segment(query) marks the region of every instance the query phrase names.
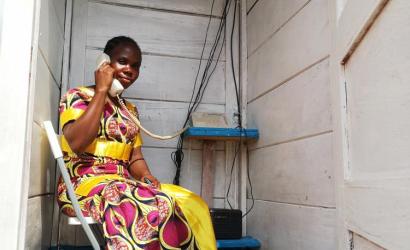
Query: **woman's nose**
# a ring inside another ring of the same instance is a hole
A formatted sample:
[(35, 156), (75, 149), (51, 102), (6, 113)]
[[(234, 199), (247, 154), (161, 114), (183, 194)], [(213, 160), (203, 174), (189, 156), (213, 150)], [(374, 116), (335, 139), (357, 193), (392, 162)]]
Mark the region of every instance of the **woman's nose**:
[(123, 71), (125, 75), (126, 74), (128, 77), (132, 77), (135, 73), (136, 75), (136, 70), (134, 69), (129, 65), (127, 65), (124, 69)]

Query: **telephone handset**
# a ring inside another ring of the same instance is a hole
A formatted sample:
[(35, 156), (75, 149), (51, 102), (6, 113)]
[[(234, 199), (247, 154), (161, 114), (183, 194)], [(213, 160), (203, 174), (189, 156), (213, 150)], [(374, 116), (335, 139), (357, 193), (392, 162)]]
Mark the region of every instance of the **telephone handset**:
[[(122, 85), (118, 80), (114, 78), (112, 83), (111, 88), (109, 91), (110, 96), (118, 98), (117, 99), (121, 106), (127, 113), (138, 127), (148, 135), (152, 137), (157, 139), (166, 140), (171, 139), (180, 135), (185, 132), (188, 128), (189, 127), (186, 127), (182, 129), (173, 135), (167, 136), (162, 136), (154, 134), (149, 131), (143, 127), (137, 117), (135, 116), (130, 112), (129, 111), (124, 102), (119, 96), (124, 90), (123, 86)], [(97, 69), (105, 62), (109, 63), (111, 62), (110, 57), (105, 53), (101, 53), (97, 58), (96, 63)]]
[[(110, 96), (115, 97), (118, 95), (120, 95), (124, 90), (123, 86), (122, 85), (118, 80), (114, 78), (112, 83), (111, 88), (109, 91)], [(108, 63), (112, 62), (110, 60), (109, 54), (108, 56), (106, 53), (101, 53), (97, 58), (96, 63), (97, 69), (101, 67), (102, 64), (106, 62)]]

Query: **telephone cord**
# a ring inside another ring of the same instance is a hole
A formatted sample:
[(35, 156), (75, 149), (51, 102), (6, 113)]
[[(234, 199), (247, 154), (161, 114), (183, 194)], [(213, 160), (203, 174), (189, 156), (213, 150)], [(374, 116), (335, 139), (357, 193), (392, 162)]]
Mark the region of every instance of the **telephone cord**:
[(185, 132), (188, 128), (188, 126), (180, 130), (174, 134), (166, 136), (157, 135), (149, 131), (143, 127), (137, 117), (136, 117), (129, 111), (124, 102), (119, 96), (118, 94), (117, 97), (117, 98), (121, 106), (127, 113), (131, 118), (134, 123), (145, 133), (151, 137), (154, 138), (162, 140), (168, 140), (176, 137), (179, 136)]

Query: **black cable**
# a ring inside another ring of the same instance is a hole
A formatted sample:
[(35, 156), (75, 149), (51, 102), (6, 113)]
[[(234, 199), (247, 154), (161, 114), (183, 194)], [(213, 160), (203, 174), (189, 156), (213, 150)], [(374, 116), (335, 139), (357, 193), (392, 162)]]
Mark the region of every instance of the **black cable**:
[(241, 128), (242, 126), (241, 115), (240, 104), (240, 100), (238, 86), (236, 79), (234, 63), (233, 48), (233, 37), (234, 31), (236, 24), (236, 11), (237, 5), (236, 0), (235, 0), (234, 5), (233, 24), (232, 24), (230, 45), (231, 65), (232, 71), (235, 88), (236, 98), (237, 102), (238, 114), (238, 127)]
[[(235, 165), (236, 158), (242, 144), (242, 133), (245, 133), (245, 139), (246, 137), (246, 130), (242, 126), (241, 102), (240, 94), (241, 90), (237, 83), (236, 79), (234, 63), (233, 48), (233, 36), (236, 23), (236, 12), (237, 4), (236, 0), (234, 0), (235, 2), (232, 27), (231, 32), (230, 48), (231, 64), (232, 71), (235, 88), (236, 97), (238, 113), (238, 127), (240, 131), (239, 142), (236, 146), (235, 152), (230, 172), (230, 179), (226, 195), (226, 199), (230, 208), (232, 209), (232, 205), (230, 204), (229, 197), (230, 190), (232, 181), (233, 169)], [(244, 217), (253, 209), (254, 205), (253, 186), (250, 177), (249, 165), (247, 163), (247, 181), (249, 182), (251, 199), (252, 199), (252, 204), (250, 208), (244, 213), (242, 217)], [(247, 198), (247, 194), (245, 197)]]
[[(219, 42), (221, 38), (221, 34), (225, 36), (225, 32), (223, 32), (225, 25), (226, 16), (229, 10), (228, 5), (229, 7), (230, 0), (226, 0), (221, 19), (219, 25), (218, 30), (205, 67), (198, 90), (196, 88), (197, 79), (199, 74), (200, 68), (202, 61), (203, 52), (206, 45), (207, 34), (206, 35), (201, 56), (200, 64), (198, 68), (197, 74), (194, 85), (193, 92), (188, 108), (187, 115), (183, 125), (184, 128), (187, 124), (190, 116), (198, 107), (203, 97), (206, 88), (212, 75), (215, 70), (220, 58), (224, 42), (224, 38), (214, 66), (211, 70), (208, 76), (208, 72), (211, 67)], [(181, 135), (178, 140), (177, 146), (177, 150), (171, 153), (171, 157), (176, 167), (176, 172), (173, 183), (179, 186), (179, 181), (182, 162), (184, 158), (183, 147), (183, 135)], [(211, 13), (210, 18), (208, 24), (207, 33), (208, 33), (210, 21), (212, 14), (213, 3), (211, 9)], [(195, 91), (196, 90), (196, 93), (194, 101), (192, 101)]]
[(195, 79), (194, 84), (193, 90), (191, 95), (190, 102), (188, 109), (189, 111), (192, 100), (195, 92), (197, 81), (202, 63), (203, 56), (206, 45), (207, 38), (211, 20), (212, 18), (213, 9), (215, 0), (213, 0), (211, 6), (211, 10), (207, 26), (206, 33), (203, 46), (201, 53), (199, 64)]

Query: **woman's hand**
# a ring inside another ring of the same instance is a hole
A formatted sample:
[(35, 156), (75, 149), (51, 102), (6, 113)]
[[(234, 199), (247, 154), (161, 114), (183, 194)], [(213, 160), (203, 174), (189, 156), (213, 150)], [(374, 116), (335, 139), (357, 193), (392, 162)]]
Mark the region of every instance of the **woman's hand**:
[(160, 183), (157, 179), (157, 178), (150, 174), (145, 174), (147, 175), (142, 176), (140, 180), (141, 181), (145, 183), (149, 184), (145, 179), (148, 179), (151, 183), (151, 185), (155, 187), (156, 188), (158, 188), (160, 184)]
[(95, 76), (95, 85), (96, 83), (95, 91), (98, 92), (102, 92), (107, 93), (111, 87), (115, 70), (111, 67), (109, 63), (105, 62), (94, 72)]

